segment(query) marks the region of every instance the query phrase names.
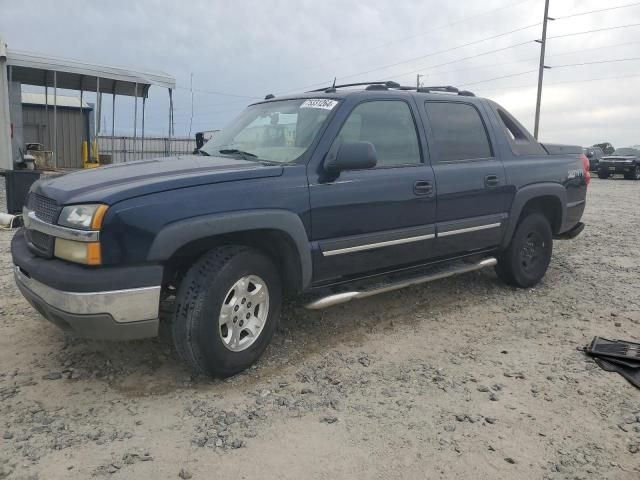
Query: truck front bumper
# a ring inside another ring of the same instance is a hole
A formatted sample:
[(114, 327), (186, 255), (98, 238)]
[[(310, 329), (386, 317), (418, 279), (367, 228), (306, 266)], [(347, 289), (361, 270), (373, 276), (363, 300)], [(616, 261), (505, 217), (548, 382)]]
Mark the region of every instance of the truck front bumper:
[[(134, 275), (131, 267), (90, 269), (58, 260), (40, 258), (31, 253), (22, 232), (17, 232), (12, 242), (12, 255), (15, 266), (14, 275), (17, 286), (28, 301), (42, 316), (62, 329), (71, 331), (80, 337), (106, 340), (130, 340), (156, 336), (158, 331), (162, 268), (158, 265), (137, 267)], [(114, 284), (120, 288), (114, 289)]]

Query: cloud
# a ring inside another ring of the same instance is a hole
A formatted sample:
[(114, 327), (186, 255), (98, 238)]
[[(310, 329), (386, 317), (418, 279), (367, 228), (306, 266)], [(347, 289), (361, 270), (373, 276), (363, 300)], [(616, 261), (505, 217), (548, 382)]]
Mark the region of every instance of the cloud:
[[(499, 80), (490, 79), (536, 69), (539, 45), (533, 41), (541, 35), (539, 26), (461, 48), (451, 48), (541, 22), (543, 0), (486, 0), (482, 2), (441, 2), (434, 0), (371, 0), (358, 2), (302, 0), (297, 1), (259, 0), (173, 2), (157, 0), (91, 2), (74, 0), (8, 2), (3, 0), (0, 28), (11, 48), (142, 69), (160, 70), (174, 75), (180, 88), (176, 93), (176, 132), (187, 134), (190, 118), (189, 76), (194, 73), (195, 101), (192, 131), (222, 127), (251, 100), (207, 93), (214, 91), (261, 98), (268, 93), (294, 92), (330, 82), (334, 76), (350, 81), (391, 79), (414, 85), (416, 73), (423, 73), (425, 83), (461, 85), (471, 83), (469, 90), (494, 98), (532, 129), (537, 73), (529, 73)], [(633, 27), (549, 40), (547, 64), (555, 67), (546, 71), (540, 137), (557, 142), (588, 144), (605, 140), (621, 146), (640, 142), (631, 125), (637, 125), (638, 116), (631, 105), (640, 83), (640, 78), (561, 84), (601, 77), (640, 74), (640, 61), (570, 67), (558, 65), (638, 56), (640, 28)], [(640, 23), (640, 6), (567, 18), (563, 16), (611, 6), (595, 0), (583, 1), (574, 0), (552, 3), (550, 15), (559, 19), (549, 24), (549, 37), (618, 25)], [(167, 93), (153, 88), (147, 103), (147, 130), (163, 134), (167, 127)], [(132, 129), (133, 100), (119, 98), (116, 119), (119, 131)], [(102, 108), (110, 126), (110, 98)], [(483, 56), (488, 52), (524, 42), (528, 43)]]

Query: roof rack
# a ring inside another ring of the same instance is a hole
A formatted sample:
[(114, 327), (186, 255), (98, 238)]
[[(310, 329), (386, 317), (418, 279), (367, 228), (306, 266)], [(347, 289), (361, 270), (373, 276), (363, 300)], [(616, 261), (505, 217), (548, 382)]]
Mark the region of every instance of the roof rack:
[(357, 86), (366, 86), (366, 90), (387, 90), (392, 89), (410, 91), (415, 91), (419, 93), (431, 93), (438, 92), (456, 94), (462, 96), (475, 96), (472, 92), (465, 90), (459, 90), (458, 88), (451, 86), (429, 86), (425, 87), (405, 86), (393, 81), (376, 81), (374, 82), (361, 82), (337, 85), (333, 85), (329, 87), (325, 87), (313, 90), (311, 92), (335, 93), (338, 88), (343, 88)]
[(368, 86), (375, 85), (390, 88), (398, 88), (401, 86), (397, 82), (389, 81), (377, 81), (373, 82), (361, 82), (345, 84), (337, 85), (333, 85), (329, 87), (324, 87), (310, 91), (313, 92), (318, 92), (333, 93), (339, 88), (343, 88), (357, 86)]

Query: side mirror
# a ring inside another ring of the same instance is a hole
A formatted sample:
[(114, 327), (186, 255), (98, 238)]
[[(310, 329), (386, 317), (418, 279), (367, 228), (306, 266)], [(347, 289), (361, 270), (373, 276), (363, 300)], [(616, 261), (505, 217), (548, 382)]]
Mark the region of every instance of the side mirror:
[(354, 170), (367, 169), (375, 167), (377, 163), (377, 153), (374, 146), (371, 142), (354, 142), (352, 143), (345, 143), (341, 145), (335, 155), (329, 158), (325, 162), (325, 169), (330, 172), (335, 173), (346, 170)]

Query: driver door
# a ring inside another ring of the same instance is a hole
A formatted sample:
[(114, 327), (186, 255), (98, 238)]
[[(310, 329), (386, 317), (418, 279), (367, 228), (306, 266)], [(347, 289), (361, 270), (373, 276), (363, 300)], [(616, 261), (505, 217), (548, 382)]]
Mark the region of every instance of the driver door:
[(374, 271), (407, 265), (422, 261), (430, 256), (435, 230), (435, 187), (433, 171), (423, 158), (420, 133), (413, 104), (396, 98), (361, 102), (353, 107), (335, 138), (327, 156), (335, 152), (342, 143), (362, 141), (372, 142), (377, 152), (377, 166), (371, 169), (343, 171), (333, 178), (319, 172), (310, 176), (310, 193), (312, 236), (314, 241), (314, 284), (332, 282)]

